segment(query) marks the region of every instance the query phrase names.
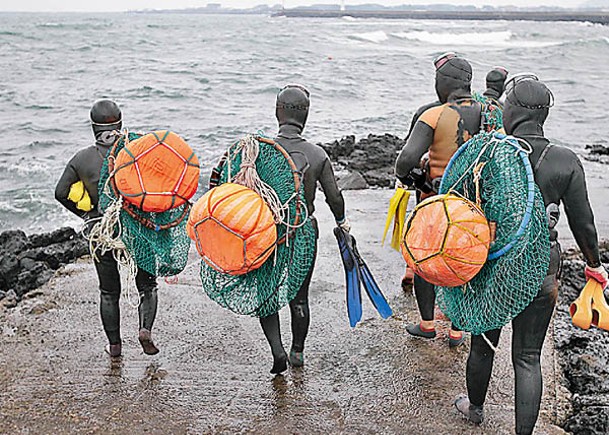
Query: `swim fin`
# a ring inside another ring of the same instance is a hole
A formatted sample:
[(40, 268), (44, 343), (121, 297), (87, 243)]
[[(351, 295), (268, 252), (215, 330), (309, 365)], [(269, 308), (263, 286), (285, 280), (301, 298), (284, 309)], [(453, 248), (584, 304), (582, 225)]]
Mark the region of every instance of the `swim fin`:
[(400, 245), (404, 226), (408, 203), (410, 196), (410, 191), (400, 187), (398, 187), (390, 200), (387, 218), (382, 241), (383, 246), (391, 223), (393, 220), (393, 225), (391, 247), (400, 252)]
[(346, 284), (347, 308), (350, 325), (353, 329), (361, 319), (362, 315), (362, 310), (361, 291), (358, 264), (353, 253), (352, 236), (347, 233), (339, 227), (334, 227), (334, 234), (337, 240), (343, 264), (345, 270)]
[(359, 253), (356, 245), (356, 241), (354, 237), (352, 239), (353, 253), (357, 263), (361, 281), (371, 301), (381, 316), (385, 319), (389, 317), (393, 314), (391, 309), (386, 299), (382, 293), (369, 269)]

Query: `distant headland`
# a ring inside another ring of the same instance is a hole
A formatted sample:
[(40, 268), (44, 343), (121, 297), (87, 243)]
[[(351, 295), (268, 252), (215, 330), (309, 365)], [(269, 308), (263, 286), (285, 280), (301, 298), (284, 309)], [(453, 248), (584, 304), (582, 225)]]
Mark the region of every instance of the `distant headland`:
[(581, 21), (609, 25), (609, 12), (576, 10), (454, 10), (332, 10), (296, 9), (287, 9), (275, 13), (274, 16), (298, 17), (303, 18), (336, 18), (341, 17), (395, 19), (419, 19), (454, 20), (504, 20), (515, 21), (519, 20), (530, 21)]
[(579, 8), (573, 9), (567, 9), (556, 7), (528, 7), (522, 8), (510, 6), (504, 7), (485, 6), (481, 7), (442, 4), (438, 5), (416, 5), (386, 6), (375, 4), (352, 5), (336, 4), (320, 4), (309, 6), (303, 6), (287, 9), (278, 4), (272, 5), (259, 5), (252, 8), (239, 9), (222, 7), (220, 3), (210, 3), (203, 7), (180, 9), (147, 9), (130, 12), (137, 13), (213, 14), (250, 14), (304, 18), (338, 18), (343, 17), (366, 18), (401, 19), (477, 20), (514, 20), (537, 21), (583, 21), (604, 24), (609, 24), (609, 0), (590, 0)]

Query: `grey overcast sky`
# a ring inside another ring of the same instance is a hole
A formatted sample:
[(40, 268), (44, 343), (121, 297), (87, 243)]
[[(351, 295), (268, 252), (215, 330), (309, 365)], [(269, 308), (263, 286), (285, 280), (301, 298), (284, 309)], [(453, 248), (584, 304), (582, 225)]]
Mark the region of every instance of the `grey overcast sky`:
[[(102, 2), (81, 0), (0, 0), (0, 11), (120, 11), (151, 8), (156, 9), (172, 9), (204, 6), (208, 3), (220, 3), (224, 6), (233, 8), (250, 7), (261, 4), (281, 4), (282, 0), (234, 0), (228, 1), (224, 0), (106, 0)], [(460, 5), (474, 5), (478, 6), (485, 5), (543, 6), (577, 7), (585, 0), (444, 0), (440, 1), (420, 0), (345, 0), (346, 4), (376, 3), (386, 5), (417, 4), (434, 4), (438, 3)], [(319, 4), (324, 3), (337, 4), (341, 0), (285, 0), (284, 3), (286, 8), (302, 5)]]

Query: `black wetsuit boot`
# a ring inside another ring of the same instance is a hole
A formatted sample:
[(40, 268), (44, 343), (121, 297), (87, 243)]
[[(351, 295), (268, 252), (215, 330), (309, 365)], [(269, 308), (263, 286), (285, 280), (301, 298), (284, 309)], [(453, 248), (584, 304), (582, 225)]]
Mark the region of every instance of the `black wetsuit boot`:
[[(527, 308), (513, 320), (512, 357), (515, 375), (516, 419), (516, 434), (532, 434), (538, 416), (542, 390), (542, 377), (540, 361), (541, 350), (556, 301), (558, 284), (555, 273), (547, 276), (539, 293)], [(493, 367), (494, 353), (481, 335), (472, 335), (470, 353), (468, 358), (466, 372), (468, 396), (471, 404), (481, 409), (484, 403)], [(497, 346), (499, 340), (501, 328), (484, 333), (493, 346)]]
[(95, 267), (98, 275), (100, 286), (100, 312), (102, 323), (110, 345), (121, 345), (120, 326), (120, 311), (119, 302), (121, 290), (120, 282), (120, 278), (116, 262), (113, 257), (111, 252), (109, 252), (99, 257), (99, 261), (95, 261)]
[(154, 344), (151, 337), (151, 332), (156, 315), (158, 302), (157, 291), (156, 277), (142, 270), (138, 270), (136, 277), (136, 285), (138, 289), (140, 302), (138, 307), (139, 323), (140, 328), (138, 338), (145, 354), (152, 355), (156, 354), (160, 351)]
[(274, 361), (272, 369), (269, 371), (273, 374), (279, 374), (287, 370), (287, 355), (283, 346), (281, 338), (279, 315), (280, 314), (276, 313), (268, 317), (260, 318), (260, 323), (266, 338), (270, 346)]

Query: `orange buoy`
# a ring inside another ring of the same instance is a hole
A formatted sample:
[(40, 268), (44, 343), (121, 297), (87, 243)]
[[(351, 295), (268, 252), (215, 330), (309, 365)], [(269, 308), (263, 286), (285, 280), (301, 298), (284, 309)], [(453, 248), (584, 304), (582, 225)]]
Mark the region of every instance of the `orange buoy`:
[(116, 188), (125, 201), (146, 212), (164, 212), (179, 206), (183, 204), (194, 195), (198, 187), (199, 171), (199, 162), (193, 151), (181, 137), (171, 131), (165, 130), (147, 134), (129, 143), (118, 153), (114, 166), (114, 181)]
[(451, 194), (433, 196), (423, 201), (413, 210), (406, 223), (406, 228), (401, 248), (402, 255), (415, 273), (434, 285), (449, 287), (460, 286), (471, 280), (479, 271), (487, 260), (491, 237), (489, 225), (481, 209), (472, 202), (460, 196)]
[(254, 191), (242, 185), (231, 183), (226, 183), (211, 189), (194, 204), (187, 223), (187, 233), (196, 243), (197, 250), (205, 262), (218, 271), (232, 275), (242, 275), (261, 266), (272, 253), (277, 239), (277, 231), (272, 212), (263, 199)]

